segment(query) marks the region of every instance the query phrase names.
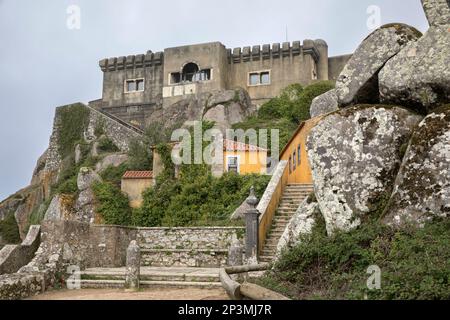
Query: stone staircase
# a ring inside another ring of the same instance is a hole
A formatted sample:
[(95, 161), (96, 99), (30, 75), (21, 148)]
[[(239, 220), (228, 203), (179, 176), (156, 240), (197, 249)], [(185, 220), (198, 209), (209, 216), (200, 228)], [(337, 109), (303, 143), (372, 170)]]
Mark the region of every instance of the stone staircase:
[[(140, 274), (140, 284), (141, 288), (196, 288), (222, 288), (219, 276), (219, 268), (198, 268), (176, 267), (141, 267)], [(91, 268), (81, 272), (81, 288), (86, 289), (112, 288), (117, 289), (124, 288), (125, 276), (125, 268)]]
[(260, 262), (266, 263), (270, 263), (274, 261), (277, 247), (277, 245), (289, 222), (301, 203), (313, 192), (313, 184), (291, 184), (286, 186), (284, 193), (280, 202), (276, 213), (273, 219), (272, 227), (267, 236), (265, 245), (260, 255)]

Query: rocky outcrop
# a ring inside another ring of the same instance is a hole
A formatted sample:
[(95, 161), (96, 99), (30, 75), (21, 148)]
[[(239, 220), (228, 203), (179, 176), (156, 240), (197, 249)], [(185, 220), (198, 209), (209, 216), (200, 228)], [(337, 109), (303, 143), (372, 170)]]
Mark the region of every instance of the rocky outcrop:
[(70, 218), (73, 214), (73, 198), (69, 196), (61, 195), (56, 195), (52, 200), (46, 212), (44, 217), (44, 221), (70, 220)]
[(92, 189), (88, 188), (80, 193), (75, 203), (75, 215), (73, 218), (74, 220), (79, 222), (94, 223), (95, 217), (95, 197)]
[(312, 170), (316, 196), (330, 234), (337, 230), (349, 230), (359, 225), (364, 218), (383, 209), (385, 201), (391, 194), (393, 184), (402, 160), (401, 146), (408, 142), (415, 127), (422, 118), (414, 113), (399, 107), (392, 107), (365, 105), (360, 105), (333, 113), (325, 117), (310, 133), (307, 144), (308, 155)]
[(415, 42), (410, 43), (397, 55), (386, 63), (379, 76), (379, 83), (381, 99), (384, 102), (404, 105), (423, 113), (429, 113), (435, 108), (450, 101), (450, 20), (447, 20), (447, 25), (434, 26), (429, 29), (422, 38)]
[(298, 244), (302, 237), (311, 233), (313, 228), (316, 223), (316, 218), (319, 213), (319, 206), (317, 202), (310, 199), (305, 199), (299, 207), (294, 215), (291, 219), (279, 241), (277, 247), (277, 256), (280, 256), (283, 251), (287, 249), (291, 248)]
[(412, 223), (421, 225), (429, 219), (436, 217), (450, 217), (450, 105), (437, 110), (426, 117), (419, 125), (412, 138), (396, 181), (394, 191), (384, 215), (384, 221), (391, 225), (400, 225)]
[(337, 90), (333, 89), (313, 99), (310, 109), (310, 112), (311, 118), (330, 113), (339, 109), (338, 104), (338, 100), (337, 96), (336, 91)]
[(389, 24), (381, 27), (368, 36), (357, 49), (341, 73), (336, 84), (336, 91), (338, 98), (339, 106), (345, 106), (360, 103), (379, 103), (378, 73), (385, 63), (394, 56), (409, 43), (417, 40), (422, 34), (414, 28), (403, 24)]
[(78, 175), (77, 182), (78, 190), (83, 191), (90, 188), (95, 182), (101, 182), (102, 180), (100, 176), (90, 168), (81, 168)]
[(97, 163), (95, 168), (95, 172), (99, 173), (111, 166), (114, 167), (118, 167), (127, 161), (128, 161), (128, 155), (124, 154), (113, 154), (105, 157)]
[(196, 97), (191, 96), (174, 104), (166, 109), (164, 113), (167, 118), (165, 126), (170, 127), (184, 123), (188, 121), (200, 120), (216, 122), (216, 126), (221, 129), (228, 129), (234, 124), (242, 121), (248, 116), (256, 112), (256, 107), (251, 104), (251, 100), (247, 92), (243, 89), (238, 89), (234, 90), (218, 91), (213, 92), (203, 93)]
[(450, 23), (450, 0), (421, 0), (427, 18), (430, 26), (447, 25)]

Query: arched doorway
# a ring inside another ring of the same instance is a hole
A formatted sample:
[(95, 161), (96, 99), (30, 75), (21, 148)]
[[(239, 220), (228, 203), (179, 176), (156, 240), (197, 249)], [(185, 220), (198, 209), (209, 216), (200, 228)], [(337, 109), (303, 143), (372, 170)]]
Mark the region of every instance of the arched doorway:
[(198, 65), (196, 63), (190, 62), (192, 63), (188, 63), (183, 67), (182, 72), (182, 81), (188, 82), (192, 82), (193, 81), (195, 76), (199, 71), (200, 70)]

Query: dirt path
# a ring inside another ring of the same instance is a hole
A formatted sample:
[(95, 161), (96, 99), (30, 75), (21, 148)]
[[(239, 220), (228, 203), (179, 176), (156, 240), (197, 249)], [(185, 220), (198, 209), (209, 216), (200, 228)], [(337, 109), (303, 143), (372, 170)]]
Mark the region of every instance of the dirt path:
[(179, 289), (170, 289), (156, 288), (154, 289), (148, 289), (135, 293), (124, 292), (124, 290), (118, 289), (93, 289), (71, 290), (64, 290), (50, 291), (35, 297), (30, 298), (29, 300), (229, 300), (223, 289), (197, 289), (193, 288)]

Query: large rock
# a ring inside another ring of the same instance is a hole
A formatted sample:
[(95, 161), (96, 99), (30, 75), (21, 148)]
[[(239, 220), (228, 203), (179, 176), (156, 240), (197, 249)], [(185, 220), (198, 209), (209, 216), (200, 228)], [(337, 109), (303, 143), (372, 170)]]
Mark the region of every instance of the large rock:
[(170, 127), (174, 125), (182, 124), (188, 121), (213, 121), (217, 123), (217, 127), (222, 129), (229, 128), (234, 124), (240, 122), (250, 115), (256, 112), (256, 107), (251, 104), (251, 100), (247, 92), (240, 88), (235, 90), (216, 91), (199, 94), (198, 96), (190, 96), (168, 107), (164, 112), (166, 118), (165, 122), (165, 126)]
[(434, 26), (430, 28), (422, 38), (416, 42), (411, 42), (396, 56), (386, 63), (379, 76), (379, 83), (381, 100), (384, 102), (404, 105), (424, 113), (429, 113), (435, 108), (450, 101), (450, 20), (447, 25)]
[(421, 0), (427, 18), (430, 26), (447, 25), (450, 23), (450, 0)]
[(316, 223), (316, 216), (321, 213), (319, 211), (319, 206), (317, 202), (310, 199), (305, 199), (289, 222), (285, 230), (278, 243), (277, 248), (277, 256), (280, 256), (283, 251), (287, 249), (291, 248), (298, 244), (302, 236), (307, 235), (311, 233), (313, 228)]
[(95, 172), (92, 170), (88, 168), (81, 168), (78, 175), (77, 180), (77, 184), (79, 191), (83, 191), (89, 188), (96, 182), (101, 182), (102, 180), (100, 176)]
[(75, 211), (73, 219), (79, 222), (94, 223), (95, 217), (95, 198), (93, 190), (89, 188), (80, 193), (75, 203)]
[(128, 161), (128, 155), (124, 154), (113, 154), (107, 156), (97, 163), (96, 166), (95, 170), (97, 173), (101, 172), (111, 166), (114, 167), (118, 167), (127, 161)]
[(409, 43), (420, 38), (421, 33), (414, 28), (403, 24), (389, 24), (381, 27), (368, 36), (357, 49), (338, 78), (336, 85), (336, 91), (340, 107), (358, 103), (379, 103), (378, 73), (385, 63), (394, 56)]
[(409, 139), (415, 127), (422, 118), (411, 111), (396, 107), (390, 107), (366, 105), (360, 105), (333, 113), (325, 117), (310, 133), (307, 144), (308, 155), (312, 170), (316, 196), (322, 213), (325, 219), (328, 233), (332, 234), (336, 230), (342, 230), (347, 231), (359, 225), (364, 217), (371, 214), (375, 214), (383, 209), (385, 199), (390, 196), (393, 184), (402, 160), (402, 147)]
[(400, 225), (412, 223), (420, 225), (432, 217), (448, 217), (450, 213), (450, 104), (427, 116), (419, 125), (412, 138), (395, 184), (395, 188), (384, 216), (384, 222), (393, 225)]
[(64, 220), (62, 221), (71, 220), (73, 213), (72, 209), (73, 205), (73, 200), (70, 196), (60, 195), (56, 195), (52, 200), (46, 212), (44, 217), (44, 221), (55, 221)]
[(339, 109), (338, 104), (338, 100), (337, 96), (336, 91), (337, 90), (333, 89), (313, 99), (310, 109), (310, 112), (311, 118), (330, 113)]

